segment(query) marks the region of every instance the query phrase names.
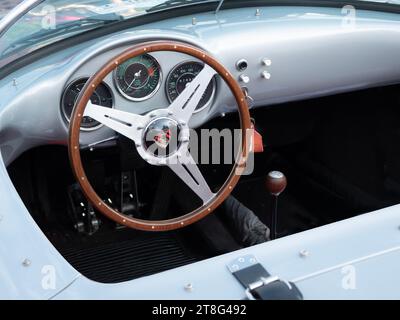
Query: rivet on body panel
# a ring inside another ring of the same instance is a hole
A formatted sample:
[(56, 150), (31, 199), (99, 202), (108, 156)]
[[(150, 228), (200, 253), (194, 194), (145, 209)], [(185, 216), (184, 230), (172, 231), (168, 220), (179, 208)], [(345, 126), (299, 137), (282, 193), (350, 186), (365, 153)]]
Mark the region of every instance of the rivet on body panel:
[(29, 267), (31, 265), (31, 261), (28, 259), (24, 259), (22, 263), (23, 266), (25, 267)]
[(193, 284), (191, 283), (189, 283), (184, 286), (185, 291), (190, 292), (194, 291), (193, 290)]
[(309, 256), (310, 255), (309, 251), (308, 251), (304, 249), (299, 252), (300, 257), (305, 258)]

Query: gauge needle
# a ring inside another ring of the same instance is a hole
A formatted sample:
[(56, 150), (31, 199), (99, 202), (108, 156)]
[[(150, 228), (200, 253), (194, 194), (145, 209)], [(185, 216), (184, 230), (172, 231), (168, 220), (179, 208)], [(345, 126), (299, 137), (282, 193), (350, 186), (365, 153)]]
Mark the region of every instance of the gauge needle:
[(137, 78), (140, 77), (142, 70), (138, 71), (138, 72), (134, 74), (134, 77), (132, 81), (129, 85), (128, 88), (131, 88), (132, 85)]

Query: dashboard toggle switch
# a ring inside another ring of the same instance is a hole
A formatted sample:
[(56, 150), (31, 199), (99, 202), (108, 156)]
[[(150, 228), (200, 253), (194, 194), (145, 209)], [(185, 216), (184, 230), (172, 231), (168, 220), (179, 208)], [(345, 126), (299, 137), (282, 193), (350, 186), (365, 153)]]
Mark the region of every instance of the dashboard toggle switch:
[(246, 84), (250, 82), (250, 80), (249, 76), (248, 76), (244, 74), (243, 74), (239, 76), (239, 80), (244, 83)]

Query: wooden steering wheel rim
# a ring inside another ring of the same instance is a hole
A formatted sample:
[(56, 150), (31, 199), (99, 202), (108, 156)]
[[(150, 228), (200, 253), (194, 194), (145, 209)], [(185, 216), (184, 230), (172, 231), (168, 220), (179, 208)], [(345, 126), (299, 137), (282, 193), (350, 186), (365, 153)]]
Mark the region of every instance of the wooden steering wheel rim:
[[(78, 98), (70, 120), (68, 146), (71, 166), (75, 176), (81, 187), (84, 194), (96, 209), (109, 218), (120, 224), (131, 228), (148, 231), (165, 231), (178, 229), (189, 225), (203, 218), (215, 210), (229, 195), (237, 183), (245, 167), (249, 152), (251, 142), (248, 132), (252, 131), (250, 116), (246, 99), (238, 83), (228, 70), (215, 59), (204, 51), (184, 43), (172, 41), (153, 41), (134, 46), (112, 59), (87, 81)], [(189, 213), (182, 216), (167, 220), (150, 221), (128, 217), (108, 206), (97, 194), (88, 180), (82, 164), (79, 145), (80, 129), (81, 122), (87, 103), (97, 87), (110, 72), (127, 60), (145, 53), (155, 52), (156, 51), (169, 51), (178, 52), (190, 55), (202, 61), (212, 67), (224, 80), (233, 94), (238, 105), (241, 129), (241, 147), (229, 177), (213, 199), (209, 202)]]

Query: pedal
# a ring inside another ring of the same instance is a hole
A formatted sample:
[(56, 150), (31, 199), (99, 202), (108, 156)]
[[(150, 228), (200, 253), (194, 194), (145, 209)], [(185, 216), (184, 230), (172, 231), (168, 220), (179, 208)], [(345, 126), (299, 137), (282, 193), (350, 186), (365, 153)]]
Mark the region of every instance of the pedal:
[(74, 229), (81, 234), (91, 235), (98, 231), (100, 227), (101, 222), (98, 218), (91, 204), (87, 201), (80, 188), (78, 184), (74, 184), (68, 188), (68, 194), (69, 202), (70, 206), (68, 211), (72, 220)]

